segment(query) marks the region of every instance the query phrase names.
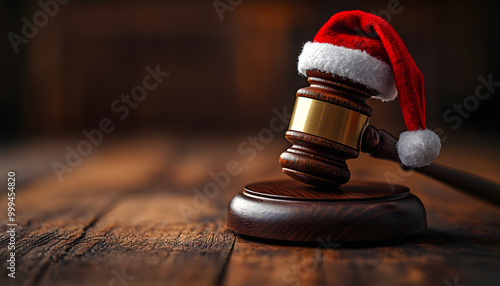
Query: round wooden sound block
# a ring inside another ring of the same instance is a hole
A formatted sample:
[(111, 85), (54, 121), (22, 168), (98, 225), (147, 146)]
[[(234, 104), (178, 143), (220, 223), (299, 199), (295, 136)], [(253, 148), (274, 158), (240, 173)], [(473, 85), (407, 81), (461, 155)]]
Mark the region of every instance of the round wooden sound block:
[(426, 229), (426, 216), (424, 207), (420, 200), (409, 191), (406, 187), (381, 183), (361, 183), (351, 182), (340, 187), (315, 187), (293, 180), (257, 183), (248, 185), (230, 201), (227, 212), (227, 227), (237, 233), (258, 238), (291, 241), (315, 242), (320, 241), (340, 242), (373, 241), (399, 238), (420, 233)]

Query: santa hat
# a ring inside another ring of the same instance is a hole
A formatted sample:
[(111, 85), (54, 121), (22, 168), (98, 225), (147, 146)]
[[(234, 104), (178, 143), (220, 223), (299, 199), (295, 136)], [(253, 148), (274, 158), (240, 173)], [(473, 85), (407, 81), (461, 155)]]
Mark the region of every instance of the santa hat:
[(430, 130), (426, 129), (425, 114), (424, 85), (423, 77), (400, 37), (388, 23), (380, 17), (360, 11), (346, 11), (335, 14), (319, 31), (313, 41), (305, 44), (299, 57), (298, 66), (299, 73), (306, 76), (306, 70), (318, 70), (344, 77), (367, 86), (379, 92), (375, 98), (385, 101), (390, 101), (398, 97), (401, 110), (408, 130), (400, 134), (397, 146), (398, 153), (401, 161), (404, 165), (411, 167), (421, 167), (429, 164), (438, 156), (441, 145), (439, 137)]

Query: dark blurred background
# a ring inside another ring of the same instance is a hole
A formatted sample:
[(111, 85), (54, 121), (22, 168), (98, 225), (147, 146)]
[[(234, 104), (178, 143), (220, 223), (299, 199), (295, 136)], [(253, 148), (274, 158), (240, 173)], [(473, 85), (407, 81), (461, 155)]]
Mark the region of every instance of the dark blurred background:
[[(210, 1), (74, 1), (59, 5), (58, 9), (27, 43), (19, 43), (17, 54), (8, 36), (10, 32), (22, 37), (23, 17), (32, 22), (35, 14), (43, 9), (37, 1), (3, 1), (0, 7), (1, 31), (3, 37), (1, 48), (1, 97), (0, 126), (2, 143), (9, 145), (20, 140), (81, 134), (82, 129), (96, 128), (102, 118), (108, 117), (117, 123), (116, 134), (131, 134), (147, 131), (175, 134), (240, 134), (267, 126), (274, 108), (282, 109), (283, 105), (293, 106), (295, 91), (308, 83), (296, 73), (296, 60), (303, 43), (311, 39), (329, 17), (338, 11), (356, 9), (377, 13), (387, 19), (403, 39), (425, 77), (428, 125), (434, 128), (440, 128), (448, 135), (461, 133), (473, 138), (490, 142), (498, 138), (497, 111), (500, 91), (494, 90), (488, 100), (479, 100), (479, 107), (467, 117), (456, 131), (452, 127), (456, 122), (445, 122), (442, 115), (456, 104), (461, 104), (469, 96), (474, 96), (479, 76), (500, 82), (500, 22), (498, 18), (499, 1), (426, 1), (422, 0), (340, 1)], [(138, 109), (132, 109), (129, 117), (122, 121), (115, 121), (118, 116), (109, 109), (112, 102), (142, 83), (146, 66), (156, 67), (171, 74), (140, 103)], [(405, 129), (397, 101), (385, 104), (371, 99), (369, 103), (374, 109), (373, 124), (397, 134)]]

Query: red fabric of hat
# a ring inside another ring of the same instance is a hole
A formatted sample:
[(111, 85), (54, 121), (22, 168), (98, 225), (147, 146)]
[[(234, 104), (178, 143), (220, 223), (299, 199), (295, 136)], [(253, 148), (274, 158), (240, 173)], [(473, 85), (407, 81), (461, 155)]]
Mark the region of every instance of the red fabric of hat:
[(439, 137), (433, 132), (426, 129), (424, 87), (424, 81), (421, 73), (400, 37), (388, 23), (378, 16), (360, 11), (346, 11), (335, 14), (319, 31), (312, 42), (306, 42), (299, 57), (298, 68), (299, 72), (305, 76), (307, 70), (319, 70), (348, 78), (377, 90), (380, 94), (374, 97), (387, 102), (398, 97), (400, 106), (408, 131), (401, 133), (397, 147), (399, 156), (403, 164), (410, 167), (421, 167), (429, 164), (438, 156), (441, 145)]

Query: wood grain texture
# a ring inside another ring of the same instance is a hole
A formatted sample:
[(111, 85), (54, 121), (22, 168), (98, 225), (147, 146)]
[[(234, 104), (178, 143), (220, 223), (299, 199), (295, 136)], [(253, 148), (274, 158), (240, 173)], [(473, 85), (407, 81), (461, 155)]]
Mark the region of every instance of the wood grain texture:
[[(275, 159), (287, 143), (277, 139), (260, 152), (252, 162), (237, 152), (237, 146), (247, 136), (215, 140), (197, 138), (193, 140), (156, 136), (137, 139), (125, 139), (105, 143), (60, 184), (52, 172), (31, 177), (17, 189), (18, 195), (17, 275), (15, 280), (7, 278), (6, 262), (7, 240), (5, 215), (0, 218), (0, 285), (124, 285), (116, 278), (124, 273), (129, 285), (395, 285), (446, 285), (445, 278), (453, 285), (456, 277), (459, 285), (500, 285), (500, 209), (416, 173), (401, 171), (396, 163), (372, 159), (364, 153), (350, 163), (353, 180), (388, 181), (407, 186), (421, 199), (427, 210), (428, 230), (417, 236), (406, 238), (399, 243), (388, 245), (352, 245), (335, 243), (327, 239), (314, 245), (269, 244), (238, 237), (224, 228), (226, 207), (231, 197), (252, 181), (286, 179)], [(466, 147), (452, 149), (446, 148), (440, 158), (443, 163), (465, 169), (474, 168), (484, 176), (494, 180), (500, 169), (493, 149), (481, 148), (474, 155), (460, 152)], [(222, 171), (229, 160), (239, 161), (242, 171), (239, 175), (231, 177), (230, 183), (187, 220), (179, 209), (180, 205), (194, 206), (195, 187), (202, 190), (205, 184), (214, 181), (208, 173)], [(51, 159), (25, 166), (26, 173), (35, 174), (34, 170), (51, 163)], [(35, 152), (36, 144), (29, 144), (27, 152)], [(7, 205), (5, 193), (0, 199), (0, 205)], [(9, 167), (9, 160), (1, 163)], [(18, 171), (21, 180), (24, 171)]]

